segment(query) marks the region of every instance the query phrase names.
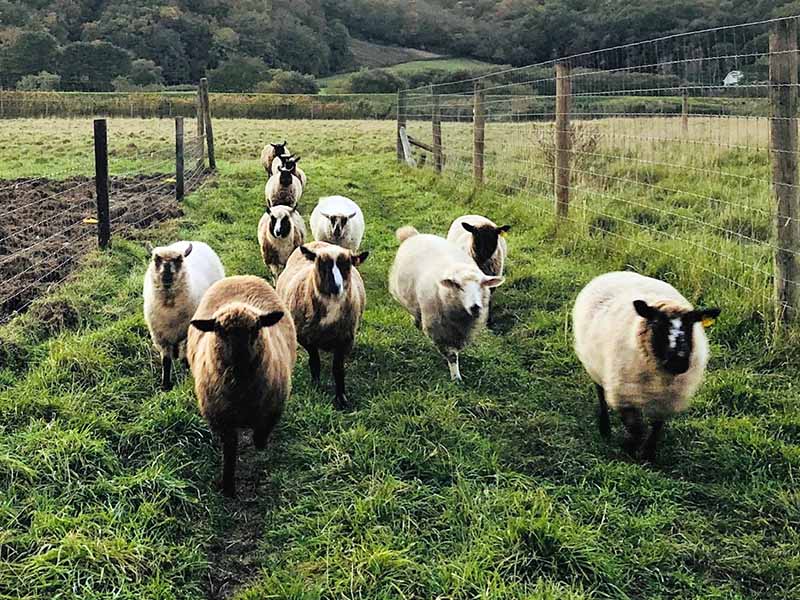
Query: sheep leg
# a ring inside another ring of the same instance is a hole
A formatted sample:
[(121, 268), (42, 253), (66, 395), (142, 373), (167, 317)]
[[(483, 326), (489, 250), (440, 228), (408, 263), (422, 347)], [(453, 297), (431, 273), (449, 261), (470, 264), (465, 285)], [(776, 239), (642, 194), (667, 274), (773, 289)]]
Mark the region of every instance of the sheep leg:
[(644, 435), (645, 426), (641, 410), (635, 407), (625, 407), (620, 410), (621, 415), (626, 431), (623, 447), (628, 454), (634, 455), (641, 446)]
[(608, 405), (606, 401), (604, 388), (600, 384), (595, 384), (598, 396), (598, 425), (601, 435), (605, 438), (609, 438), (611, 433), (610, 418), (609, 419)]
[(227, 429), (222, 432), (223, 456), (223, 469), (222, 488), (224, 496), (235, 497), (235, 471), (237, 460), (238, 434), (235, 428)]
[(463, 381), (460, 373), (458, 352), (452, 351), (448, 351), (445, 355), (448, 362), (449, 370), (450, 370), (451, 380), (461, 382)]
[(349, 407), (348, 400), (345, 393), (345, 371), (344, 364), (346, 356), (346, 352), (339, 350), (334, 352), (332, 368), (335, 384), (335, 390), (334, 407), (340, 411)]
[(257, 429), (254, 429), (253, 436), (253, 443), (256, 449), (261, 450), (265, 448), (270, 435), (279, 418), (279, 417), (270, 418), (270, 420)]
[(163, 391), (168, 391), (172, 389), (171, 375), (172, 359), (169, 355), (164, 354), (162, 357), (162, 370), (161, 387)]
[(308, 347), (307, 351), (309, 355), (309, 367), (312, 380), (315, 385), (319, 385), (320, 381), (321, 365), (319, 351), (316, 347)]
[(644, 444), (642, 452), (642, 459), (649, 461), (655, 461), (657, 447), (665, 422), (662, 420), (655, 420), (652, 424), (651, 431), (647, 439)]

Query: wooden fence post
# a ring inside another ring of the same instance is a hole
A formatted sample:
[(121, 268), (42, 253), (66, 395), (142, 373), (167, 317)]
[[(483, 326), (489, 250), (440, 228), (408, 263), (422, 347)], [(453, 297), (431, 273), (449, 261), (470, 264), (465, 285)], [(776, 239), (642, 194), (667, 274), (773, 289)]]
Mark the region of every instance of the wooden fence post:
[(184, 198), (184, 136), (184, 118), (180, 116), (175, 117), (175, 141), (176, 163), (176, 185), (175, 190), (177, 202)]
[(205, 112), (203, 102), (203, 96), (201, 87), (198, 84), (196, 108), (197, 130), (197, 142), (199, 149), (198, 167), (203, 168), (205, 161), (205, 121), (204, 116)]
[(776, 21), (772, 24), (769, 39), (770, 62), (769, 67), (771, 118), (771, 150), (774, 194), (776, 202), (776, 213), (775, 288), (778, 322), (784, 324), (796, 319), (800, 311), (800, 262), (797, 256), (800, 251), (800, 207), (798, 197), (798, 46), (797, 42), (798, 28), (796, 19)]
[(441, 116), (440, 101), (438, 93), (434, 88), (431, 89), (432, 111), (432, 130), (433, 150), (434, 166), (435, 172), (441, 174), (443, 167), (442, 131), (441, 128)]
[(689, 124), (689, 101), (688, 90), (684, 88), (682, 95), (682, 130), (684, 137), (688, 136)]
[(406, 116), (407, 112), (407, 92), (404, 90), (398, 90), (397, 95), (397, 158), (398, 162), (405, 162), (405, 156), (400, 134), (401, 128), (405, 128), (407, 124)]
[(484, 181), (485, 128), (485, 94), (481, 80), (475, 82), (474, 86), (473, 133), (473, 177), (476, 185), (482, 185)]
[(207, 149), (208, 153), (209, 167), (212, 171), (216, 169), (214, 146), (213, 131), (211, 119), (208, 89), (208, 78), (202, 78), (200, 84), (202, 95), (203, 109)]
[(571, 149), (570, 105), (571, 93), (570, 65), (559, 61), (556, 65), (556, 103), (555, 126), (555, 189), (556, 195), (555, 204), (556, 214), (559, 219), (564, 219), (568, 216), (570, 199)]
[(101, 249), (109, 248), (110, 241), (109, 183), (107, 131), (107, 121), (103, 119), (94, 119), (94, 126), (95, 176), (98, 231), (98, 244)]

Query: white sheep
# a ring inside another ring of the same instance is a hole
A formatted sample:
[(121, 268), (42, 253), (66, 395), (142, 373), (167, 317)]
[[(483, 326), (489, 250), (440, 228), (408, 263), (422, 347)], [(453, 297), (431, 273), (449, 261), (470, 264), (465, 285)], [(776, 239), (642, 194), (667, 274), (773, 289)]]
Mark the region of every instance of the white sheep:
[(280, 166), (285, 166), (291, 169), (294, 174), (299, 178), (304, 189), (307, 185), (307, 177), (304, 171), (297, 164), (301, 161), (301, 156), (297, 156), (289, 153), (285, 153), (276, 156), (272, 162), (272, 172), (277, 174)]
[(269, 435), (281, 417), (284, 405), (291, 392), (291, 378), (296, 359), (296, 333), (292, 319), (283, 303), (269, 284), (257, 276), (235, 276), (218, 281), (206, 293), (191, 322), (187, 343), (187, 356), (194, 378), (199, 410), (214, 432), (220, 436), (223, 447), (223, 494), (235, 496), (235, 474), (239, 429), (253, 429), (253, 444), (259, 449), (264, 448)]
[[(599, 428), (603, 436), (610, 436), (609, 407), (620, 412), (626, 431), (625, 449), (632, 454), (641, 448), (643, 458), (650, 460), (654, 458), (659, 435), (666, 419), (687, 408), (704, 375), (709, 353), (704, 327), (720, 314), (719, 308), (696, 309), (672, 286), (662, 281), (630, 272), (613, 272), (596, 277), (578, 295), (573, 312), (574, 343), (576, 354), (596, 386), (599, 399)], [(649, 436), (642, 446), (645, 430), (644, 415), (652, 419), (652, 428)]]
[(284, 268), (289, 257), (295, 249), (304, 243), (306, 232), (304, 220), (296, 208), (282, 205), (267, 208), (267, 210), (258, 223), (258, 239), (263, 261), (276, 279), (280, 272)]
[(439, 236), (420, 234), (412, 227), (403, 227), (397, 231), (397, 238), (401, 242), (389, 275), (389, 288), (392, 295), (415, 318), (415, 323), (434, 343), (447, 360), (452, 380), (462, 381), (457, 354), (464, 349), (487, 319), (489, 290), (503, 284), (504, 277), (484, 275), (465, 251)]
[(510, 225), (498, 226), (486, 217), (478, 215), (465, 215), (454, 220), (449, 229), (447, 236), (448, 241), (457, 245), (470, 254), (480, 269), (487, 275), (496, 276), (503, 275), (505, 261), (507, 256), (507, 244), (503, 235), (510, 230)]
[(340, 410), (350, 405), (346, 396), (344, 362), (353, 349), (356, 335), (366, 305), (366, 295), (363, 281), (357, 269), (368, 257), (367, 251), (357, 255), (344, 248), (323, 242), (312, 242), (295, 250), (278, 280), (277, 287), (278, 293), (288, 306), (296, 325), (298, 341), (308, 352), (311, 375), (315, 383), (319, 383), (320, 373), (320, 350), (333, 353), (333, 372), (335, 383), (334, 406)]
[(144, 301), (144, 317), (154, 344), (160, 353), (162, 362), (162, 389), (171, 390), (171, 362), (184, 356), (185, 342), (190, 321), (206, 290), (215, 282), (225, 276), (224, 269), (218, 255), (204, 242), (179, 241), (168, 246), (153, 248), (149, 265), (144, 277), (143, 293)]
[(295, 173), (295, 168), (291, 166), (280, 165), (277, 170), (268, 180), (265, 186), (265, 196), (267, 207), (282, 205), (296, 207), (303, 193), (303, 186), (300, 179)]
[(262, 150), (260, 160), (262, 166), (269, 177), (273, 174), (273, 162), (276, 157), (287, 153), (286, 147), (287, 143), (285, 139), (282, 143), (278, 144), (270, 143), (266, 144)]
[(321, 197), (310, 218), (310, 226), (315, 240), (327, 242), (341, 246), (354, 252), (358, 250), (364, 235), (365, 227), (364, 216), (359, 206), (351, 199), (341, 196)]

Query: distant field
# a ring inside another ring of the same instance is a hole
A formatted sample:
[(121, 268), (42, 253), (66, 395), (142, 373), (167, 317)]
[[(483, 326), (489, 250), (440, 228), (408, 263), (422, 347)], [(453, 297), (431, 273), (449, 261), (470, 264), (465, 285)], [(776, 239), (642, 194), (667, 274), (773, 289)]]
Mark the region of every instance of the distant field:
[[(477, 192), (470, 183), (470, 126), (453, 122), (443, 125), (449, 176), (397, 166), (392, 121), (215, 120), (219, 173), (181, 205), (186, 216), (128, 241), (116, 238), (109, 253), (92, 252), (70, 282), (0, 333), (0, 598), (256, 599), (273, 598), (552, 600), (651, 599), (786, 600), (800, 596), (800, 360), (796, 338), (772, 339), (764, 307), (770, 281), (693, 244), (770, 264), (759, 242), (770, 239), (765, 118), (742, 122), (697, 118), (687, 134), (695, 150), (680, 151), (678, 118), (584, 121), (571, 222), (557, 226), (552, 216), (551, 124), (488, 123), (486, 169), (492, 183)], [(145, 241), (204, 240), (217, 249), (229, 274), (266, 274), (256, 242), (256, 225), (263, 212), (264, 174), (257, 157), (265, 139), (287, 137), (310, 178), (300, 209), (307, 216), (320, 195), (344, 194), (358, 201), (365, 213), (367, 309), (347, 375), (355, 408), (346, 414), (332, 409), (328, 361), (321, 390), (310, 383), (305, 352), (300, 350), (291, 399), (267, 450), (257, 453), (243, 436), (238, 500), (218, 494), (219, 448), (197, 411), (191, 378), (182, 371), (171, 393), (157, 389), (158, 365), (142, 318), (141, 283), (147, 260)], [(615, 417), (613, 441), (604, 441), (595, 427), (595, 394), (572, 351), (569, 312), (576, 293), (594, 275), (621, 268), (666, 278), (697, 303), (722, 305), (724, 313), (709, 334), (713, 350), (709, 373), (692, 408), (669, 424), (655, 464), (634, 462), (620, 449), (621, 425)], [(445, 233), (453, 217), (478, 212), (510, 225), (507, 281), (495, 294), (495, 325), (462, 355), (463, 385), (451, 384), (444, 361), (387, 292), (387, 273), (397, 247), (394, 228), (409, 223), (426, 232)], [(90, 173), (89, 119), (3, 121), (9, 132), (0, 138), (1, 177)], [(169, 155), (171, 120), (111, 119), (117, 170), (142, 168)], [(426, 140), (431, 123), (412, 121), (411, 134)], [(750, 289), (741, 289), (718, 275), (733, 278)], [(712, 168), (730, 175), (713, 179)]]
[(355, 39), (351, 39), (350, 47), (358, 66), (370, 68), (385, 67), (410, 61), (434, 59), (442, 56), (431, 52), (416, 49), (385, 45)]

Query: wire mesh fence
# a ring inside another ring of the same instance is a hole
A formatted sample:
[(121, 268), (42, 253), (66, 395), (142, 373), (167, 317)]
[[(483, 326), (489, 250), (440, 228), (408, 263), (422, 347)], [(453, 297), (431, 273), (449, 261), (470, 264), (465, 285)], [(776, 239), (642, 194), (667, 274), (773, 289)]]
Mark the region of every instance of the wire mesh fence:
[[(686, 273), (709, 273), (734, 289), (759, 298), (760, 308), (788, 319), (800, 312), (800, 229), (797, 193), (797, 16), (677, 35), (586, 53), (451, 83), (404, 90), (398, 96), (398, 124), (416, 150), (433, 155), (430, 165), (443, 164), (444, 173), (471, 179), (488, 190), (529, 203), (533, 210), (556, 211), (576, 228), (576, 234), (605, 238), (679, 261)], [(398, 159), (406, 158), (398, 141)]]
[[(93, 151), (93, 129), (91, 120), (76, 120), (60, 124), (64, 129), (51, 125), (53, 135), (62, 138), (68, 149), (63, 152), (52, 151), (53, 146), (33, 152), (34, 160), (26, 161), (21, 177), (11, 178), (4, 170), (0, 179), (0, 277), (3, 283), (0, 292), (0, 323), (6, 322), (29, 307), (34, 300), (64, 281), (83, 257), (98, 246), (98, 224), (101, 188), (97, 185)], [(176, 168), (179, 155), (183, 162), (183, 189), (186, 194), (200, 187), (207, 172), (205, 165), (205, 143), (196, 118), (182, 120), (183, 136), (176, 136), (177, 121), (172, 119), (154, 120), (111, 119), (107, 122), (108, 202), (107, 221), (113, 240), (182, 215), (177, 189)], [(24, 139), (27, 127), (38, 145), (49, 122), (41, 120), (37, 123), (23, 123), (16, 133)]]

